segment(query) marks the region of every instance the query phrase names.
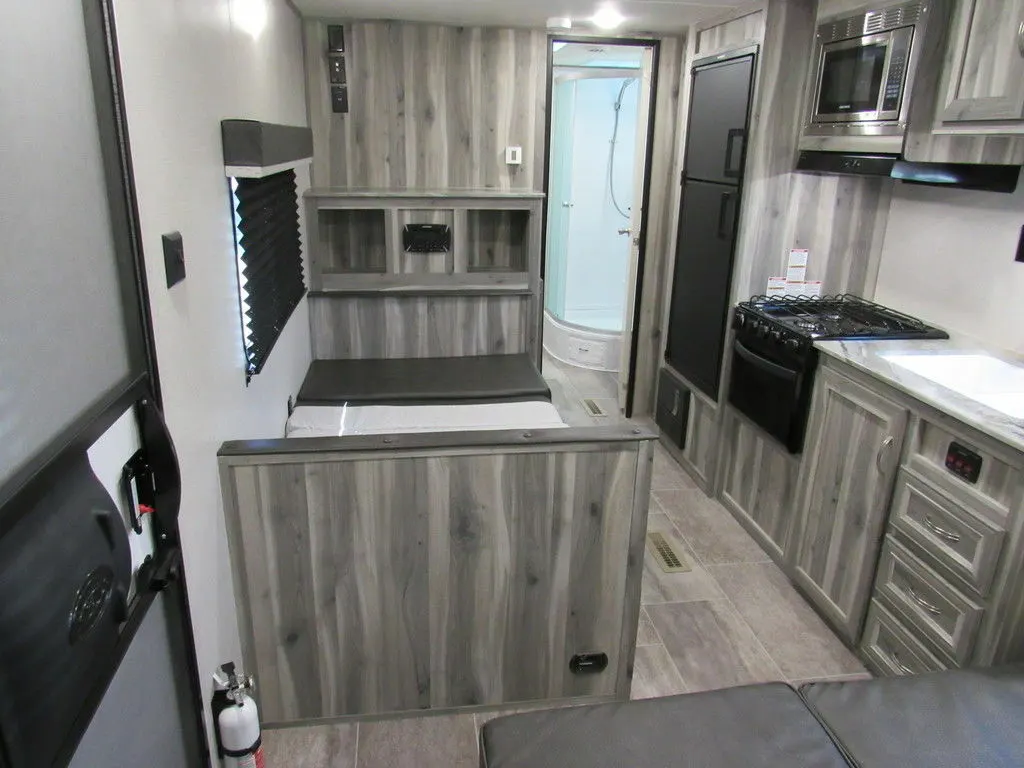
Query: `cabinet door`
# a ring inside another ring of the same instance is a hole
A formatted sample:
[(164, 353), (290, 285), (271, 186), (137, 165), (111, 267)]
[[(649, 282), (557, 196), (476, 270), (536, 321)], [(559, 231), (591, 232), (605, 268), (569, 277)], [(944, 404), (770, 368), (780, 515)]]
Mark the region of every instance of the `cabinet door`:
[(795, 579), (839, 633), (854, 642), (859, 636), (871, 587), (908, 418), (907, 409), (825, 368), (819, 374), (812, 407), (810, 428), (804, 454), (801, 502), (790, 548)]
[(946, 104), (942, 118), (944, 122), (977, 121), (1020, 121), (1024, 116), (1024, 0), (964, 0), (959, 4), (951, 39), (951, 66)]

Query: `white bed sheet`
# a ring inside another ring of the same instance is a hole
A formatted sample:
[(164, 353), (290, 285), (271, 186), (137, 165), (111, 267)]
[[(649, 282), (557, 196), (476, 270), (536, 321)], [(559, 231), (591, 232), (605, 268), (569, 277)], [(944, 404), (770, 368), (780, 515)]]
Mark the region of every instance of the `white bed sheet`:
[(515, 402), (456, 405), (352, 406), (302, 406), (295, 409), (286, 425), (286, 437), (293, 438), (428, 432), (504, 430), (511, 429), (550, 429), (566, 427), (554, 406), (548, 401)]

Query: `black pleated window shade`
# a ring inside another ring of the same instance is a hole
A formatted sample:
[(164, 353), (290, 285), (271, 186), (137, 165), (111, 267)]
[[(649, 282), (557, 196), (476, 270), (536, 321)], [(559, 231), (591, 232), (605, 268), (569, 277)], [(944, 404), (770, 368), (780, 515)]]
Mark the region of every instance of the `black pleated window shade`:
[(262, 369), (288, 320), (305, 293), (295, 172), (288, 170), (259, 179), (239, 178), (232, 181), (243, 339), (248, 377), (258, 374)]

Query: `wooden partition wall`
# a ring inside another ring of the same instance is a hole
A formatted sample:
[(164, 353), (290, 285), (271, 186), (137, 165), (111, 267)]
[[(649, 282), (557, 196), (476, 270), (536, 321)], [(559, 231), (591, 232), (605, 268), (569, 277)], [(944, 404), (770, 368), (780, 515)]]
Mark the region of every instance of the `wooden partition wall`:
[[(327, 717), (565, 698), (628, 699), (638, 618), (654, 432), (630, 423), (611, 427), (522, 432), (456, 433), (228, 443), (222, 449), (220, 462), (245, 665), (261, 682), (260, 709), (266, 721), (280, 723)], [(580, 674), (570, 668), (573, 655), (607, 653), (608, 668)]]

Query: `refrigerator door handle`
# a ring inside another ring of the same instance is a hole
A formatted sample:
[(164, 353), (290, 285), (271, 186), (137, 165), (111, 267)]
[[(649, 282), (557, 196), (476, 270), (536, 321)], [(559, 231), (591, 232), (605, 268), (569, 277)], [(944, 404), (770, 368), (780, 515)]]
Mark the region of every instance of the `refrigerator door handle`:
[[(741, 169), (739, 166), (733, 169), (733, 156), (736, 149), (736, 140), (738, 139), (742, 142), (745, 138), (746, 133), (745, 129), (732, 129), (728, 131), (727, 138), (725, 158), (725, 166), (722, 174), (727, 178), (739, 178), (741, 174)], [(743, 153), (741, 144), (737, 160), (741, 162)]]
[(728, 239), (729, 233), (727, 229), (728, 223), (728, 218), (729, 203), (734, 193), (732, 192), (723, 192), (721, 195), (720, 204), (717, 227), (717, 236), (721, 239)]

